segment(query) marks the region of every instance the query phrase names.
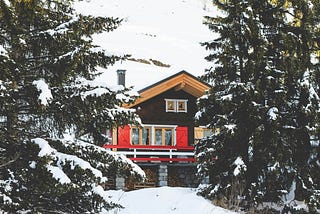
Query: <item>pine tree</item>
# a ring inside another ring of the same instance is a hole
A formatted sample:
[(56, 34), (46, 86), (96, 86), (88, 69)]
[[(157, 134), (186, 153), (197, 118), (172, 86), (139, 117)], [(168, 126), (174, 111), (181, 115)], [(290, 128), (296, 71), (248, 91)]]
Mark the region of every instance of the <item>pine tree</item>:
[[(104, 50), (92, 44), (92, 34), (115, 30), (122, 20), (116, 18), (84, 16), (76, 14), (72, 6), (72, 1), (62, 0), (0, 0), (0, 115), (1, 119), (0, 132), (0, 209), (12, 213), (19, 211), (30, 213), (66, 212), (71, 213), (93, 213), (116, 206), (104, 193), (102, 186), (106, 181), (108, 176), (114, 176), (118, 174), (125, 176), (134, 175), (138, 178), (141, 174), (131, 162), (124, 158), (116, 156), (93, 144), (107, 141), (102, 134), (105, 129), (129, 123), (135, 121), (135, 115), (132, 111), (121, 108), (123, 103), (130, 102), (134, 99), (126, 88), (111, 89), (105, 84), (99, 84), (93, 80), (98, 74), (97, 67), (106, 67), (125, 57), (114, 56), (109, 54)], [(75, 134), (75, 138), (67, 140), (64, 136), (66, 132)], [(87, 136), (89, 143), (78, 140), (83, 136)]]
[[(278, 1), (233, 0), (229, 1), (213, 1), (216, 6), (227, 14), (223, 17), (206, 17), (208, 27), (218, 33), (219, 37), (211, 42), (204, 43), (207, 49), (214, 51), (207, 59), (216, 63), (215, 67), (207, 71), (203, 78), (213, 85), (209, 95), (200, 100), (200, 120), (212, 127), (218, 127), (220, 132), (207, 139), (203, 139), (196, 147), (196, 152), (199, 163), (199, 173), (201, 177), (209, 176), (211, 184), (202, 191), (204, 195), (222, 200), (226, 197), (230, 206), (239, 205), (253, 207), (264, 201), (280, 202), (291, 189), (295, 183), (308, 184), (306, 189), (300, 192), (300, 199), (296, 193), (296, 199), (308, 200), (318, 187), (310, 181), (317, 178), (310, 172), (320, 167), (314, 157), (318, 156), (310, 144), (310, 139), (319, 129), (319, 97), (316, 91), (319, 87), (316, 77), (319, 68), (318, 59), (313, 64), (311, 58), (318, 49), (317, 45), (318, 41), (316, 19), (316, 9), (307, 1)], [(307, 177), (312, 178), (307, 181)]]

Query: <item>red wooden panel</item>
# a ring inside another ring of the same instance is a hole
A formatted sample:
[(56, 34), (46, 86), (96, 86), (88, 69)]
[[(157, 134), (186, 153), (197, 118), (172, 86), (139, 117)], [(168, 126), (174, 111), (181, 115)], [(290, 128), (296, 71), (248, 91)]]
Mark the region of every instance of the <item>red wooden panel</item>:
[(132, 160), (132, 161), (141, 162), (157, 161), (164, 162), (195, 162), (195, 158), (128, 158)]
[(104, 148), (108, 148), (125, 149), (131, 149), (148, 150), (162, 150), (167, 151), (171, 149), (175, 151), (192, 151), (194, 150), (194, 146), (184, 146), (180, 147), (176, 146), (166, 146), (148, 145), (129, 145), (131, 146), (125, 145), (105, 145), (107, 144), (103, 145)]
[(127, 125), (123, 127), (119, 127), (118, 130), (118, 145), (125, 145), (130, 146), (130, 127), (131, 126)]
[(188, 145), (188, 127), (177, 127), (176, 130), (176, 146), (179, 147), (187, 147)]

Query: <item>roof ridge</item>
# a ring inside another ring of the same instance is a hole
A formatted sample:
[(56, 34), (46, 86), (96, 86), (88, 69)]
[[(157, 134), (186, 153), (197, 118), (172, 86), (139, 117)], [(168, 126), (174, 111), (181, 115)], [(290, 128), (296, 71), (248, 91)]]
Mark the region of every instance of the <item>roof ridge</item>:
[(168, 80), (173, 78), (182, 74), (186, 74), (200, 82), (207, 85), (207, 86), (211, 86), (210, 85), (202, 81), (197, 77), (190, 73), (184, 70), (181, 70), (181, 71), (174, 74), (161, 80), (139, 90), (138, 92), (139, 94), (145, 91), (162, 83), (168, 81)]

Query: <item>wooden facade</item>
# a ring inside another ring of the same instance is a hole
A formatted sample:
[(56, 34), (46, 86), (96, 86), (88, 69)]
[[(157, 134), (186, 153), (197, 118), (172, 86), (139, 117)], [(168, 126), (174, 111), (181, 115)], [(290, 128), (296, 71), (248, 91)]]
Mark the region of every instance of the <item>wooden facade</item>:
[[(131, 108), (135, 108), (137, 113), (140, 117), (142, 122), (142, 126), (137, 126), (129, 125), (122, 127), (118, 127), (113, 133), (113, 141), (112, 145), (105, 145), (105, 148), (113, 148), (118, 152), (126, 155), (133, 160), (139, 162), (157, 161), (164, 162), (190, 162), (194, 161), (193, 148), (194, 150), (195, 137), (194, 116), (197, 111), (196, 101), (201, 96), (205, 94), (206, 90), (209, 90), (210, 86), (200, 81), (189, 73), (183, 71), (170, 77), (160, 81), (139, 91), (140, 97), (135, 103), (126, 107)], [(198, 133), (200, 128), (197, 126)]]
[[(197, 98), (193, 96), (182, 90), (176, 91), (173, 89), (171, 89), (150, 99), (136, 106), (137, 108), (137, 113), (140, 117), (143, 124), (168, 125), (176, 125), (179, 127), (185, 127), (189, 130), (194, 130), (194, 116), (196, 112), (196, 100)], [(166, 112), (166, 99), (178, 100), (179, 99), (187, 100), (187, 112)], [(193, 145), (193, 141), (194, 137), (193, 131), (188, 131), (188, 141), (184, 146), (189, 146)]]

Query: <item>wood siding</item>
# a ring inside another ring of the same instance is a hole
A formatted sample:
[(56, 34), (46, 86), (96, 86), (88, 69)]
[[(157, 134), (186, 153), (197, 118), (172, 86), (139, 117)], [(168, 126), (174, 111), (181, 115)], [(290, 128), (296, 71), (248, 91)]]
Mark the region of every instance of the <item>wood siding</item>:
[[(188, 141), (188, 145), (193, 145), (194, 133), (194, 116), (197, 110), (196, 105), (196, 98), (190, 94), (182, 90), (171, 89), (146, 101), (136, 106), (137, 112), (141, 118), (143, 124), (168, 125), (175, 125), (187, 127), (188, 131), (188, 135), (187, 137)], [(187, 105), (187, 112), (178, 112), (180, 113), (172, 112), (166, 112), (166, 104), (165, 99), (184, 99), (188, 100)]]

